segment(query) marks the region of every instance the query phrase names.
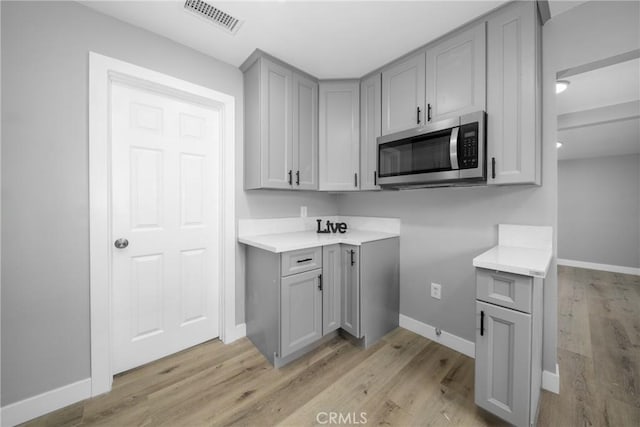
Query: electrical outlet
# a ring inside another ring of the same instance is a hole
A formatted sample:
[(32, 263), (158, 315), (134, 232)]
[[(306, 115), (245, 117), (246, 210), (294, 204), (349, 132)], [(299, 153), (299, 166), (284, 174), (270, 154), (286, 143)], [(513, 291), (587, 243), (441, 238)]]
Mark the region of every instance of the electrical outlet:
[(441, 285), (436, 283), (431, 283), (431, 297), (432, 297), (436, 299), (441, 299)]
[(303, 218), (307, 217), (307, 206), (301, 206), (300, 209), (300, 216)]

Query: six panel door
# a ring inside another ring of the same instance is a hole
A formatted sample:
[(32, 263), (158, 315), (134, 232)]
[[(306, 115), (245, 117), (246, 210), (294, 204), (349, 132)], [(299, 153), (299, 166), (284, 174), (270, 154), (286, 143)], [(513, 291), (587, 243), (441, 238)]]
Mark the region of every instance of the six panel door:
[(475, 400), (477, 405), (515, 425), (522, 426), (529, 425), (529, 403), (531, 388), (531, 315), (486, 303), (476, 301), (476, 345)]
[(281, 321), (281, 357), (285, 357), (310, 344), (322, 337), (322, 291), (320, 285), (322, 270), (318, 269), (282, 278), (281, 285), (281, 305), (280, 309)]
[(149, 362), (218, 336), (219, 212), (219, 177), (220, 111), (157, 93), (114, 82), (112, 86), (111, 134), (112, 156), (112, 239), (128, 239), (128, 246), (123, 248), (112, 247), (113, 265), (112, 275), (113, 368), (115, 373)]
[(427, 49), (426, 53), (427, 75), (426, 89), (427, 111), (427, 119), (433, 122), (477, 111), (484, 111), (486, 107), (486, 27), (484, 22), (477, 26)]
[(425, 53), (421, 52), (406, 60), (382, 71), (382, 136), (423, 125), (426, 116), (425, 111)]

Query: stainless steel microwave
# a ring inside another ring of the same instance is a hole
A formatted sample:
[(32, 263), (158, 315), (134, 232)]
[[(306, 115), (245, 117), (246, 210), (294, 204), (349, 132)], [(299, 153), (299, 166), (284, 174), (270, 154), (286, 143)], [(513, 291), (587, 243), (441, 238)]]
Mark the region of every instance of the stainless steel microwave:
[(378, 182), (382, 187), (399, 189), (438, 186), (473, 185), (486, 183), (486, 112), (481, 111), (434, 123), (418, 128), (383, 136), (377, 138)]

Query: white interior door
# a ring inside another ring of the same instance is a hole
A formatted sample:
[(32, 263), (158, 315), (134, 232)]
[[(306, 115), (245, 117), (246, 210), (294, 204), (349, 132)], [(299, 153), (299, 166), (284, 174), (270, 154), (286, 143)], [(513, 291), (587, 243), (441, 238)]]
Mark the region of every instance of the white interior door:
[[(113, 373), (124, 371), (219, 336), (219, 271), (220, 265), (219, 240), (219, 156), (221, 115), (218, 109), (114, 82), (111, 94), (112, 192), (113, 269), (112, 274)], [(129, 246), (122, 248), (114, 247), (116, 239), (126, 239)]]

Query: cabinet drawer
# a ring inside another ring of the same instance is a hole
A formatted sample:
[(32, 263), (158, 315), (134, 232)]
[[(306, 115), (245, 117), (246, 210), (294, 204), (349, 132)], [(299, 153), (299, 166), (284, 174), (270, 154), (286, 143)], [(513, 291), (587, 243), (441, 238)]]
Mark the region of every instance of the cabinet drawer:
[(315, 269), (322, 268), (322, 247), (316, 247), (312, 248), (286, 252), (281, 253), (281, 273), (283, 277)]
[(523, 312), (531, 313), (532, 301), (532, 277), (509, 273), (491, 270), (476, 268), (476, 299)]

